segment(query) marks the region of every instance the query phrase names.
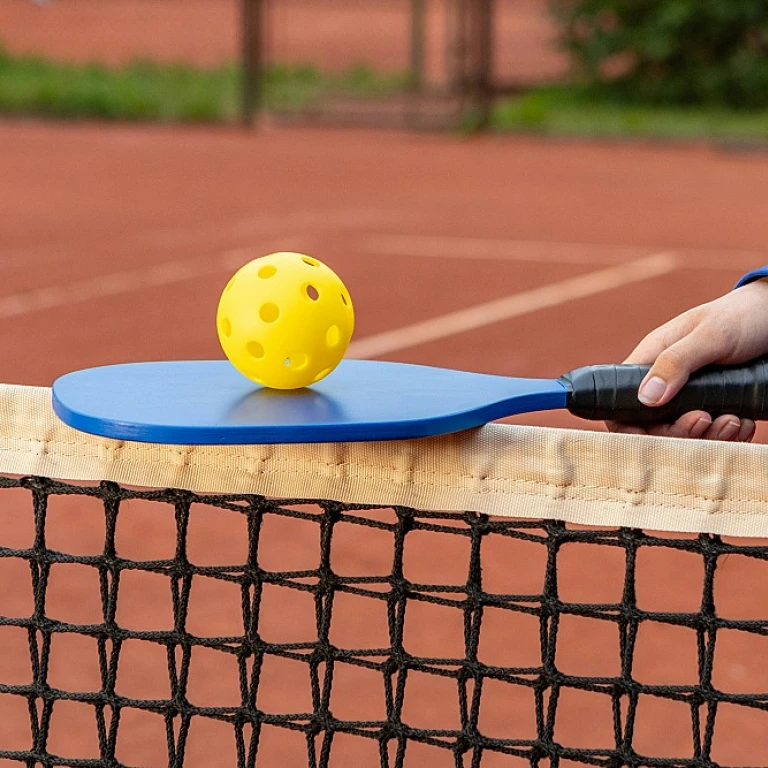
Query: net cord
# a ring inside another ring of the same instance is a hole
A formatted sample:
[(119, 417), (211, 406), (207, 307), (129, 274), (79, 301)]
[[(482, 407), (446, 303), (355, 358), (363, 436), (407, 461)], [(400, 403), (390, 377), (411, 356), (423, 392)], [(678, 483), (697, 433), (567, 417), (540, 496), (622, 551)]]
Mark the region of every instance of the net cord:
[(768, 484), (764, 482), (768, 446), (669, 439), (584, 431), (493, 424), (453, 435), (411, 441), (261, 446), (173, 446), (111, 440), (87, 435), (67, 427), (53, 414), (49, 388), (0, 385), (0, 473), (47, 476), (70, 481), (109, 481), (143, 487), (171, 487), (198, 492), (263, 494), (267, 496), (324, 498), (349, 503), (396, 505), (431, 511), (463, 509), (484, 514), (658, 530), (755, 537), (768, 536)]

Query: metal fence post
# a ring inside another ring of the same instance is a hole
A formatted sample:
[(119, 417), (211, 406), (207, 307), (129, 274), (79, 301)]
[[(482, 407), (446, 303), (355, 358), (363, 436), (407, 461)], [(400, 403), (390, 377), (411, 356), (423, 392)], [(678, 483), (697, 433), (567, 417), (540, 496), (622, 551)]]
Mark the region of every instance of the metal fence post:
[(244, 126), (249, 127), (253, 125), (256, 113), (262, 105), (263, 95), (264, 55), (264, 47), (266, 35), (264, 30), (265, 0), (241, 0), (242, 26), (242, 91), (241, 118)]
[(472, 126), (477, 130), (486, 127), (490, 119), (495, 86), (493, 80), (493, 59), (494, 15), (495, 9), (494, 0), (461, 0), (460, 34), (461, 46), (459, 93), (464, 109), (468, 108)]
[(451, 44), (451, 50), (453, 57), (450, 73), (452, 90), (463, 99), (466, 94), (468, 42), (468, 35), (467, 31), (468, 23), (467, 19), (468, 13), (467, 0), (452, 0), (452, 17), (453, 23), (450, 32), (452, 37)]
[(490, 120), (493, 100), (493, 68), (494, 54), (493, 47), (495, 11), (495, 0), (477, 0), (480, 6), (477, 35), (476, 85), (477, 91), (477, 104), (479, 116), (480, 126), (485, 128)]
[(410, 85), (413, 90), (420, 91), (424, 84), (424, 68), (425, 18), (425, 0), (411, 0), (411, 38)]

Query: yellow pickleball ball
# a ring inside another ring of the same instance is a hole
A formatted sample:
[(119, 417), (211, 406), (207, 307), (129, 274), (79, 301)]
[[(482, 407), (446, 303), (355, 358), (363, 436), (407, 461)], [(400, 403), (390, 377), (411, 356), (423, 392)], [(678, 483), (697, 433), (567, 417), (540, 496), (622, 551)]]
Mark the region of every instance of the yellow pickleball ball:
[(296, 389), (318, 382), (334, 370), (346, 353), (354, 328), (354, 311), (349, 293), (340, 278), (328, 267), (316, 259), (306, 255), (292, 252), (279, 252), (253, 260), (237, 271), (222, 293), (217, 310), (217, 327), (220, 343), (227, 357), (238, 371), (248, 378), (266, 387), (278, 389)]

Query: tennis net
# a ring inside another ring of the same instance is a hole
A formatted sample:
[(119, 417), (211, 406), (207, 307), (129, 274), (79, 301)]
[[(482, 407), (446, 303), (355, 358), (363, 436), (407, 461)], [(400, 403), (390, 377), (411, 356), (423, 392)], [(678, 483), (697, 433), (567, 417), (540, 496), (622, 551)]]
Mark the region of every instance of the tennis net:
[(495, 425), (457, 435), (417, 441), (342, 445), (189, 447), (133, 444), (86, 436), (64, 426), (52, 415), (48, 389), (1, 386), (0, 399), (0, 765), (116, 767), (291, 766), (452, 766), (490, 768), (509, 766), (756, 766), (768, 764), (768, 496), (765, 480), (766, 446), (726, 445)]

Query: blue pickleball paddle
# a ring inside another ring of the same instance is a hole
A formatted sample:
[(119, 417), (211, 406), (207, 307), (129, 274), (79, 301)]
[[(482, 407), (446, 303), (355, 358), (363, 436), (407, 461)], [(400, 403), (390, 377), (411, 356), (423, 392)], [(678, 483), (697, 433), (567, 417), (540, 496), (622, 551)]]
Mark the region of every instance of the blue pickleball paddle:
[(648, 367), (620, 365), (587, 366), (555, 379), (512, 378), (392, 362), (344, 360), (329, 376), (310, 388), (286, 391), (266, 389), (241, 376), (228, 361), (191, 361), (135, 363), (86, 369), (63, 375), (53, 385), (53, 410), (67, 425), (88, 433), (111, 438), (156, 443), (183, 444), (248, 444), (365, 441), (419, 438), (466, 430), (506, 416), (535, 411), (565, 408), (583, 418), (599, 420), (612, 419), (640, 423), (672, 421), (687, 411), (702, 409), (713, 415), (732, 414), (743, 418), (764, 419), (768, 413), (768, 361), (762, 359), (742, 367), (711, 368), (694, 375), (681, 393), (664, 408), (647, 408), (637, 401), (637, 391)]

